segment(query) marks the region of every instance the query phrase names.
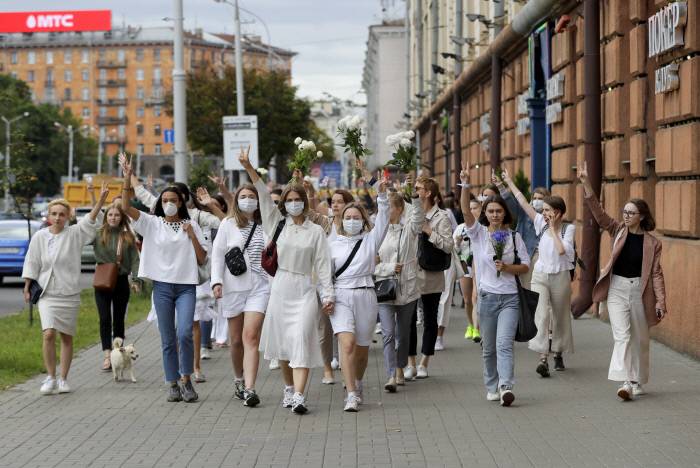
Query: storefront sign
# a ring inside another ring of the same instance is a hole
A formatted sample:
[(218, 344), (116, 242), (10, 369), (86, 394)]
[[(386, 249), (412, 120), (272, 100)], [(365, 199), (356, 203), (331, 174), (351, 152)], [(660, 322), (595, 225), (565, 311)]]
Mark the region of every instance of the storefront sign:
[(681, 1), (669, 4), (648, 19), (648, 57), (652, 58), (684, 45), (684, 33), (687, 20), (687, 2)]
[(256, 115), (248, 115), (244, 116), (226, 116), (222, 117), (223, 129), (224, 170), (244, 170), (239, 161), (240, 150), (245, 147), (250, 147), (249, 156), (250, 161), (254, 168), (258, 168), (258, 121)]
[(530, 132), (530, 119), (527, 117), (523, 118), (522, 118), (517, 121), (516, 129), (516, 133), (519, 137), (520, 136), (524, 135)]
[(525, 92), (517, 96), (517, 111), (518, 115), (528, 115), (528, 105), (527, 101), (529, 97), (529, 92)]
[(79, 10), (77, 11), (52, 11), (0, 13), (0, 32), (5, 33), (63, 32), (74, 31), (111, 31), (111, 10)]
[(490, 134), (491, 129), (490, 126), (490, 112), (487, 112), (480, 117), (480, 133), (482, 136), (485, 135)]
[(546, 106), (546, 124), (552, 124), (557, 123), (562, 121), (562, 106), (560, 102), (554, 103)]
[(547, 80), (546, 87), (546, 100), (555, 100), (564, 96), (564, 75), (561, 73), (557, 73)]
[(673, 63), (660, 68), (655, 71), (655, 94), (660, 94), (673, 91), (679, 88), (679, 75), (678, 77), (679, 64)]

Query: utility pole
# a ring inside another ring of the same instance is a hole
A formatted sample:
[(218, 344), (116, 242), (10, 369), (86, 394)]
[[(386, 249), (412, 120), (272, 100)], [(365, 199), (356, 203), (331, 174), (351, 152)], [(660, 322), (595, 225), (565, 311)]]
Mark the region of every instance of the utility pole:
[(69, 137), (69, 156), (68, 165), (67, 182), (73, 182), (73, 172), (74, 150), (74, 134), (77, 129), (74, 129), (72, 125), (65, 126), (58, 122), (54, 122), (54, 126), (65, 131)]
[(5, 162), (5, 178), (4, 199), (5, 211), (9, 211), (10, 207), (10, 183), (9, 179), (10, 175), (11, 149), (11, 124), (29, 115), (28, 111), (22, 114), (8, 120), (5, 116), (0, 116), (0, 117), (5, 124), (6, 135)]
[(245, 114), (244, 105), (245, 99), (244, 95), (243, 72), (241, 41), (240, 14), (238, 3), (238, 0), (235, 0), (234, 4), (235, 14), (235, 66), (236, 88), (237, 116), (242, 116)]
[(174, 149), (175, 171), (175, 181), (186, 183), (188, 178), (186, 133), (187, 129), (186, 116), (186, 79), (184, 67), (184, 35), (183, 0), (174, 0), (175, 15), (174, 22), (174, 68), (172, 73), (173, 79), (174, 126)]

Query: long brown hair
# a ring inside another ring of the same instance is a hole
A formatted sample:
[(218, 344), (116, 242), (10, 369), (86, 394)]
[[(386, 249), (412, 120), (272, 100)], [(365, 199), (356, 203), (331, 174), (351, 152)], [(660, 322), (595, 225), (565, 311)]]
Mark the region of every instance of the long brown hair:
[(648, 204), (645, 200), (637, 198), (632, 198), (627, 202), (634, 204), (637, 208), (639, 212), (641, 218), (640, 225), (641, 229), (648, 232), (655, 230), (656, 226), (655, 220), (652, 214)]
[(258, 208), (254, 211), (253, 216), (254, 222), (261, 225), (262, 224), (261, 215), (259, 208), (259, 195), (255, 186), (246, 182), (236, 190), (233, 201), (228, 208), (228, 216), (235, 221), (238, 228), (242, 228), (248, 226), (248, 219), (239, 207), (237, 202), (240, 194), (243, 190), (248, 190), (254, 193), (258, 202)]
[(103, 221), (98, 238), (102, 244), (108, 246), (110, 241), (111, 233), (112, 229), (107, 220), (109, 211), (116, 209), (119, 213), (121, 217), (120, 222), (117, 229), (124, 243), (128, 246), (135, 245), (135, 237), (130, 226), (130, 222), (128, 217), (119, 204), (112, 203), (112, 204), (108, 206), (105, 212)]

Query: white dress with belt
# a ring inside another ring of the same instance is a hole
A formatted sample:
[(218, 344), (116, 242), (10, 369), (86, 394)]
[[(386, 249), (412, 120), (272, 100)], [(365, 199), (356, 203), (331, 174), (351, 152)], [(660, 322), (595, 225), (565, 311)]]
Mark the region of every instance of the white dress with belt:
[[(331, 277), (330, 254), (324, 230), (307, 219), (300, 225), (296, 225), (288, 215), (283, 231), (277, 241), (278, 269), (272, 281), (270, 297), (261, 336), (260, 347), (266, 360), (275, 359), (288, 361), (291, 368), (311, 368), (323, 365), (319, 343), (318, 324), (320, 311), (316, 295), (316, 289), (312, 279), (315, 274), (318, 279), (322, 301), (334, 301), (334, 292)], [(265, 235), (272, 238), (279, 222), (283, 219), (281, 212), (273, 203), (267, 188), (262, 181), (258, 180), (255, 185), (258, 191), (260, 207)]]

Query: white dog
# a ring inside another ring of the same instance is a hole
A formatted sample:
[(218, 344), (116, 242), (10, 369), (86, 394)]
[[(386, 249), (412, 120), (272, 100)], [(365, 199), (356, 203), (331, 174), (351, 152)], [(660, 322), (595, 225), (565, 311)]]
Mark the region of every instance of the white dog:
[(122, 380), (124, 371), (129, 370), (131, 381), (136, 384), (136, 381), (133, 371), (132, 362), (136, 360), (139, 356), (136, 352), (133, 344), (123, 346), (123, 340), (118, 337), (113, 340), (113, 348), (111, 352), (110, 357), (114, 381)]

